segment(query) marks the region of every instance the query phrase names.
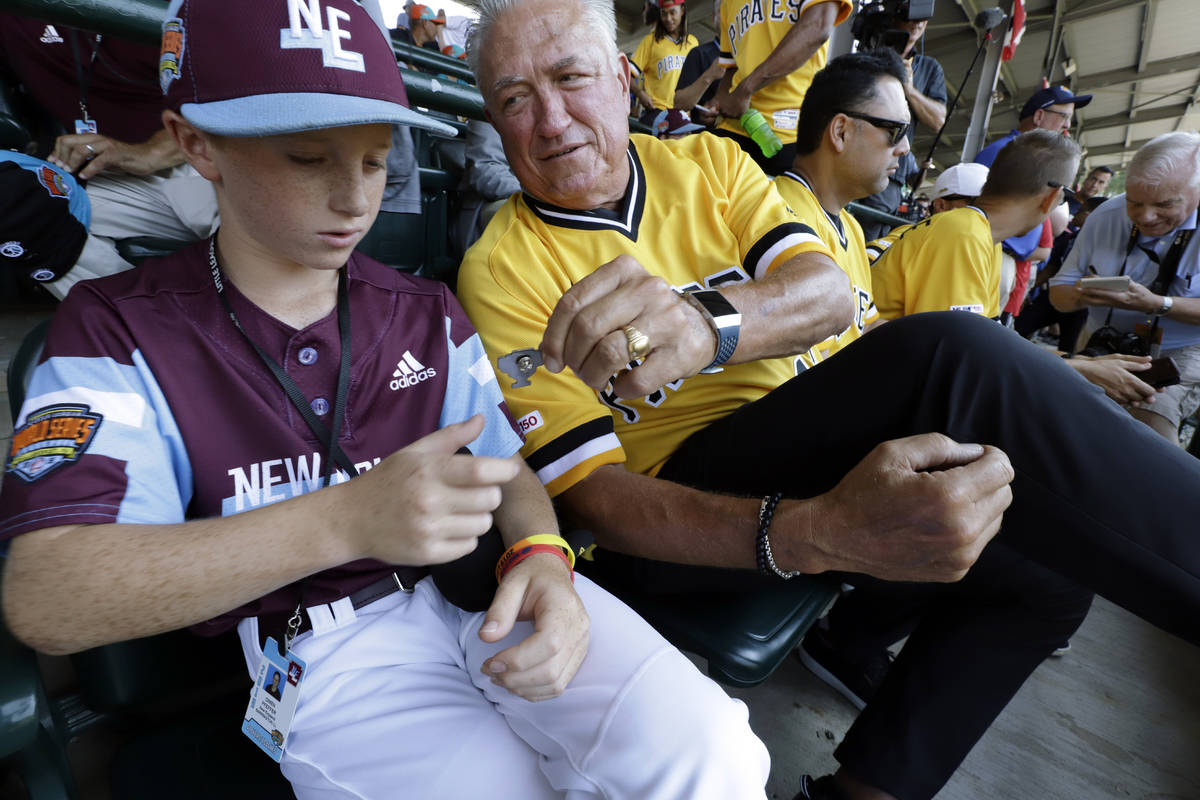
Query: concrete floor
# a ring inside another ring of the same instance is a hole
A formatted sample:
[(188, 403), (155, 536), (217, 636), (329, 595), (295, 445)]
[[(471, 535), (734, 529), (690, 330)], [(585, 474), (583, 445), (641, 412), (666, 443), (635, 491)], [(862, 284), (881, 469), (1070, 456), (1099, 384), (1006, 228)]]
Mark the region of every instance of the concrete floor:
[[(938, 797), (942, 800), (1128, 800), (1200, 800), (1200, 651), (1158, 631), (1105, 601), (1098, 600), (1067, 656), (1044, 663), (1007, 708)], [(764, 686), (730, 692), (749, 704), (752, 725), (768, 745), (773, 765), (767, 797), (788, 800), (796, 793), (801, 774), (821, 775), (835, 769), (832, 752), (855, 716), (853, 707), (809, 674), (795, 659), (789, 659)], [(71, 753), (84, 800), (108, 800), (107, 759), (113, 745), (110, 732), (94, 728), (73, 745)], [(0, 312), (0, 370), (4, 370), (23, 333), (45, 316), (45, 312)], [(50, 691), (69, 688), (73, 677), (66, 659), (44, 659)], [(0, 396), (0, 446), (6, 454), (11, 433), (6, 393)], [(17, 782), (0, 778), (0, 798), (24, 796)]]

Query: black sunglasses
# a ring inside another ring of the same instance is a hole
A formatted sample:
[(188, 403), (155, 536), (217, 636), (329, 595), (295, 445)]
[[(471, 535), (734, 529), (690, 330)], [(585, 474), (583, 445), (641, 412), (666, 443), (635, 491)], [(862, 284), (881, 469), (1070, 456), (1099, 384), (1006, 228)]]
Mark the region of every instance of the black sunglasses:
[(1063, 190), (1063, 198), (1064, 202), (1074, 200), (1077, 194), (1071, 188), (1067, 187), (1060, 183), (1049, 181), (1047, 185), (1054, 188)]
[(885, 119), (853, 111), (841, 110), (835, 113), (840, 113), (849, 117), (865, 121), (873, 126), (889, 132), (889, 142), (894, 147), (907, 135), (912, 123)]

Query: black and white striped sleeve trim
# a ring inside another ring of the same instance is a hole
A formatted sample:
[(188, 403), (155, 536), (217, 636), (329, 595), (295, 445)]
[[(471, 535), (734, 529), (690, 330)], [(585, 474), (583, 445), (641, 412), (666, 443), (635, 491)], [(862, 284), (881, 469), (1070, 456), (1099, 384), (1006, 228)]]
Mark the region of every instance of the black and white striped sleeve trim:
[(816, 243), (825, 246), (823, 240), (807, 225), (797, 222), (789, 222), (776, 227), (763, 236), (750, 250), (743, 266), (757, 280), (762, 279), (775, 259), (781, 252), (803, 243)]
[(563, 475), (575, 467), (598, 455), (622, 447), (614, 431), (612, 418), (607, 416), (594, 419), (584, 423), (556, 438), (527, 456), (526, 461), (544, 485)]

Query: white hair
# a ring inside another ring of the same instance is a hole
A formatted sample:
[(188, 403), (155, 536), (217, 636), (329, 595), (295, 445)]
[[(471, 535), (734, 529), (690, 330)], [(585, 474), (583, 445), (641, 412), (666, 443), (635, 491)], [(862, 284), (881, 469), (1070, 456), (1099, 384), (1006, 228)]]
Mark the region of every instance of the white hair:
[(1180, 176), (1191, 176), (1186, 185), (1191, 189), (1200, 189), (1200, 133), (1181, 131), (1163, 134), (1153, 139), (1138, 150), (1128, 166), (1127, 182), (1145, 186), (1156, 186), (1172, 182)]
[[(594, 40), (608, 44), (605, 50), (609, 66), (615, 67), (617, 59), (616, 18), (612, 0), (574, 0), (580, 7), (580, 12), (576, 20), (577, 25), (594, 34)], [(525, 0), (477, 0), (473, 4), (480, 16), (468, 31), (466, 49), (468, 62), (478, 84), (481, 53), (491, 28), (503, 13), (521, 4)]]

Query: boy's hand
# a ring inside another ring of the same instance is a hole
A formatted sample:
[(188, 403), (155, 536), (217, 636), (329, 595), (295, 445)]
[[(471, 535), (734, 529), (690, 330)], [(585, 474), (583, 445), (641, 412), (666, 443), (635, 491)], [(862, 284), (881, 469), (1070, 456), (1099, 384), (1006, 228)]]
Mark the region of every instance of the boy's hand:
[(587, 651), (590, 622), (582, 602), (571, 584), (569, 572), (562, 560), (551, 554), (537, 554), (527, 558), (504, 576), (479, 632), (480, 639), (489, 642), (498, 641), (508, 634), (517, 620), (533, 620), (535, 632), (520, 643), (498, 653), (485, 661), (480, 669), (498, 685), (529, 701), (550, 699), (561, 695), (581, 664)]
[(501, 485), (513, 480), (519, 467), (508, 459), (457, 454), (459, 450), (478, 437), (484, 427), (484, 418), (477, 414), (470, 419), (433, 432), (384, 459), (378, 466), (346, 485), (343, 497), (346, 522), (345, 530), (360, 557), (373, 558), (387, 563), (419, 565), (451, 562), (473, 551), (479, 538), (493, 526), (492, 512), (501, 504)]

